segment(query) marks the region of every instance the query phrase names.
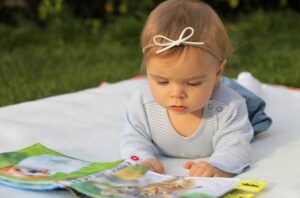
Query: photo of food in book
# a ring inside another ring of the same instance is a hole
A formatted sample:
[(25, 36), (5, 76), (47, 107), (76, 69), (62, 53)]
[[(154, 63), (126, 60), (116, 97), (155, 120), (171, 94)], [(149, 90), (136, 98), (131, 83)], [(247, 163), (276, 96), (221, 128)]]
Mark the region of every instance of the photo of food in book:
[(173, 196), (179, 192), (183, 192), (192, 189), (202, 188), (202, 185), (191, 178), (177, 177), (165, 175), (158, 174), (154, 172), (150, 171), (146, 169), (141, 166), (133, 165), (116, 172), (112, 174), (107, 175), (101, 178), (92, 179), (86, 182), (78, 184), (73, 185), (72, 187), (80, 192), (84, 192), (92, 196), (107, 197), (113, 196), (120, 197), (136, 197), (134, 196), (143, 197), (169, 197)]

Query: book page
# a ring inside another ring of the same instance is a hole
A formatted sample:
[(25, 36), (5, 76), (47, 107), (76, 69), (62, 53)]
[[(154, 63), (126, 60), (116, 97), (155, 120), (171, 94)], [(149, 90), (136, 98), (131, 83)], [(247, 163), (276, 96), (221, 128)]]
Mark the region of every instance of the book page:
[(162, 175), (146, 169), (138, 165), (130, 165), (130, 166), (102, 177), (93, 178), (87, 181), (71, 185), (72, 188), (79, 192), (92, 197), (115, 197), (113, 198), (122, 197), (164, 197), (162, 198), (171, 197), (218, 197), (224, 195), (235, 187), (239, 183), (240, 179), (236, 178), (214, 178), (192, 177), (178, 177), (167, 175)]
[(89, 162), (69, 157), (48, 148), (40, 144), (35, 144), (31, 146), (18, 151), (3, 153), (0, 154), (0, 184), (8, 185), (9, 186), (20, 188), (38, 190), (48, 190), (56, 188), (63, 188), (65, 182), (85, 177), (92, 174), (98, 173), (104, 170), (114, 167), (122, 162), (122, 160), (115, 162), (102, 163), (94, 162)]

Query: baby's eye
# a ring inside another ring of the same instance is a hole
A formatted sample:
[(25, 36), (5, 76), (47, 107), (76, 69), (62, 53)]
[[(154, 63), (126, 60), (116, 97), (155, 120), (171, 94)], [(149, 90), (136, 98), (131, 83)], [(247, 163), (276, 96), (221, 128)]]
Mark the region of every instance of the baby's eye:
[(202, 82), (187, 82), (186, 84), (190, 86), (198, 86), (202, 84)]
[(170, 82), (168, 81), (158, 81), (156, 82), (160, 85), (166, 85)]

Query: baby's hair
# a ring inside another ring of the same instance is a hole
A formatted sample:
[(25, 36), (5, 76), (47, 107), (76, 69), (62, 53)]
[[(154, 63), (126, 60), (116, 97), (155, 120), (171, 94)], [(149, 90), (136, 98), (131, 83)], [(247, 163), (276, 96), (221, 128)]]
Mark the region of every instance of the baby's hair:
[[(173, 40), (177, 40), (182, 32), (187, 27), (192, 27), (194, 30), (194, 35), (187, 41), (200, 42), (204, 42), (204, 46), (211, 50), (223, 60), (227, 58), (232, 52), (232, 44), (222, 21), (213, 9), (207, 4), (203, 2), (195, 0), (168, 0), (158, 5), (149, 15), (141, 35), (141, 46), (143, 50), (146, 46), (153, 45), (153, 37), (157, 35), (162, 35)], [(200, 48), (186, 45), (182, 45), (177, 47), (174, 47), (160, 54), (161, 57), (181, 54), (185, 51), (190, 51), (201, 50)], [(142, 66), (142, 70), (151, 56), (156, 55), (156, 52), (162, 48), (159, 46), (144, 49), (144, 55)], [(191, 53), (195, 55), (200, 53)], [(161, 40), (162, 43), (166, 41)]]

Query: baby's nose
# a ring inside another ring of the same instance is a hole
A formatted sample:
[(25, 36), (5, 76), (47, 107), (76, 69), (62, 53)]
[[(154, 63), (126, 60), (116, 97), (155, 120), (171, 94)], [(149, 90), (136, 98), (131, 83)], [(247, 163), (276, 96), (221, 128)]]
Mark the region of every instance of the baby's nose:
[(180, 85), (175, 85), (171, 86), (170, 94), (171, 98), (177, 98), (182, 99), (186, 97), (186, 95), (184, 87)]

